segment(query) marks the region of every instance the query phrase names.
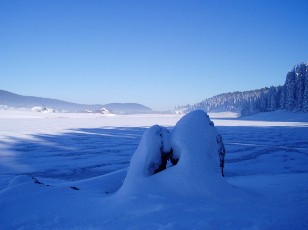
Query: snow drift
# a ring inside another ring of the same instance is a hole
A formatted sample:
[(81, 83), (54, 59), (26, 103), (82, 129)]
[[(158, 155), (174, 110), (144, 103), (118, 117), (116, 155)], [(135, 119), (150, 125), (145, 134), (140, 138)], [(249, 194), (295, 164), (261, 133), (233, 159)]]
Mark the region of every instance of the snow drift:
[(157, 125), (153, 126), (146, 131), (143, 136), (138, 147), (131, 160), (127, 175), (122, 187), (119, 191), (119, 194), (136, 194), (142, 192), (152, 192), (164, 190), (166, 192), (177, 194), (208, 195), (212, 192), (222, 191), (228, 185), (223, 178), (223, 171), (225, 151), (221, 137), (218, 133), (213, 123), (205, 112), (200, 110), (196, 110), (186, 115), (179, 121), (171, 132), (166, 128)]

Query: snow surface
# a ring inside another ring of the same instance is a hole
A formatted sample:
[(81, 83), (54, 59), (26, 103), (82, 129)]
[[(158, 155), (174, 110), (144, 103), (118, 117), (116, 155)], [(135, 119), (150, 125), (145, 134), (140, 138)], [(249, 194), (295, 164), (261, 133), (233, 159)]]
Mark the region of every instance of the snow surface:
[[(170, 133), (177, 133), (175, 125), (184, 115), (130, 115), (126, 116), (112, 115), (42, 113), (6, 110), (0, 110), (0, 229), (308, 229), (308, 171), (306, 166), (308, 162), (308, 115), (303, 113), (290, 114), (284, 111), (260, 114), (243, 119), (225, 118), (214, 119), (215, 126), (223, 138), (226, 149), (225, 177), (218, 183), (216, 178), (205, 182), (202, 177), (193, 178), (186, 176), (180, 162), (185, 162), (182, 157), (178, 164), (147, 178), (137, 193), (118, 192), (126, 177), (126, 169), (133, 154), (137, 149), (143, 134), (149, 131), (148, 127), (158, 124), (168, 129)], [(183, 137), (194, 140), (201, 135), (201, 129), (190, 135), (183, 132)], [(190, 147), (190, 142), (179, 141), (180, 149)], [(187, 125), (183, 124), (179, 130), (185, 128), (190, 129), (195, 124)], [(205, 193), (198, 192), (202, 183)], [(170, 136), (177, 141), (182, 134), (177, 134), (178, 138)]]

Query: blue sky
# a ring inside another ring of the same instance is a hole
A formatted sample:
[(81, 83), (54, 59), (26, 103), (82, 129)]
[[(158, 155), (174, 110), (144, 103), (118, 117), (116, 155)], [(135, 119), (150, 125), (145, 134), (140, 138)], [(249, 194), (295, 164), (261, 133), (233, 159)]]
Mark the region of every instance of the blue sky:
[(288, 1), (280, 0), (231, 0), (221, 1), (167, 0), (121, 1), (113, 0), (69, 1), (41, 0), (31, 1), (8, 1), (0, 0), (0, 88), (20, 94), (55, 98), (70, 101), (84, 103), (136, 102), (146, 105), (156, 110), (172, 109), (177, 105), (200, 102), (204, 99), (220, 93), (255, 89), (267, 86), (283, 84), (288, 70), (294, 65), (303, 61), (308, 61), (308, 1), (292, 0)]

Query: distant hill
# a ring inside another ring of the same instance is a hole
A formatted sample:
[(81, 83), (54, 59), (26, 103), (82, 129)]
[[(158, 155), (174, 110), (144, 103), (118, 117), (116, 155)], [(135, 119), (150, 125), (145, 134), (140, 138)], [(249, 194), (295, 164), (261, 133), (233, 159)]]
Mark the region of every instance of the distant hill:
[(301, 63), (288, 72), (284, 86), (273, 86), (249, 91), (239, 92), (225, 93), (206, 99), (203, 101), (192, 105), (178, 106), (176, 111), (188, 112), (197, 109), (201, 109), (207, 112), (213, 112), (228, 111), (239, 112), (243, 116), (255, 114), (261, 112), (273, 111), (279, 109), (284, 109), (288, 111), (295, 111), (308, 112), (308, 63)]
[(151, 109), (143, 105), (135, 103), (113, 103), (104, 105), (96, 104), (91, 105), (74, 103), (63, 101), (62, 100), (46, 98), (30, 96), (24, 96), (3, 90), (0, 90), (0, 104), (2, 107), (23, 108), (27, 108), (31, 109), (34, 107), (45, 107), (53, 110), (59, 112), (97, 112), (102, 111), (103, 108), (111, 112), (111, 113), (120, 114), (148, 113), (153, 111)]

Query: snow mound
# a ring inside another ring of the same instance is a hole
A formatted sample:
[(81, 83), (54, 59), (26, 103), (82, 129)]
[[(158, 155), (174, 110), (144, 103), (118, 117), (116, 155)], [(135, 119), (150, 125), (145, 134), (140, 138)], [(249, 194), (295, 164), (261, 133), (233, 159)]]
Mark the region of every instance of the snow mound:
[(137, 149), (131, 161), (131, 165), (129, 173), (131, 177), (137, 178), (150, 176), (156, 173), (159, 169), (161, 165), (163, 160), (163, 156), (165, 152), (169, 152), (171, 148), (169, 143), (170, 139), (170, 134), (167, 128), (162, 127), (157, 125), (154, 125), (145, 132)]
[(224, 155), (225, 151), (222, 140), (209, 116), (203, 110), (195, 110), (186, 115), (179, 121), (171, 132), (166, 128), (156, 125), (153, 126), (146, 131), (143, 136), (138, 147), (131, 160), (127, 175), (123, 184), (118, 193), (121, 195), (130, 194), (163, 192), (171, 194), (194, 195), (208, 195), (213, 192), (224, 191), (225, 186), (229, 186), (223, 178)]

